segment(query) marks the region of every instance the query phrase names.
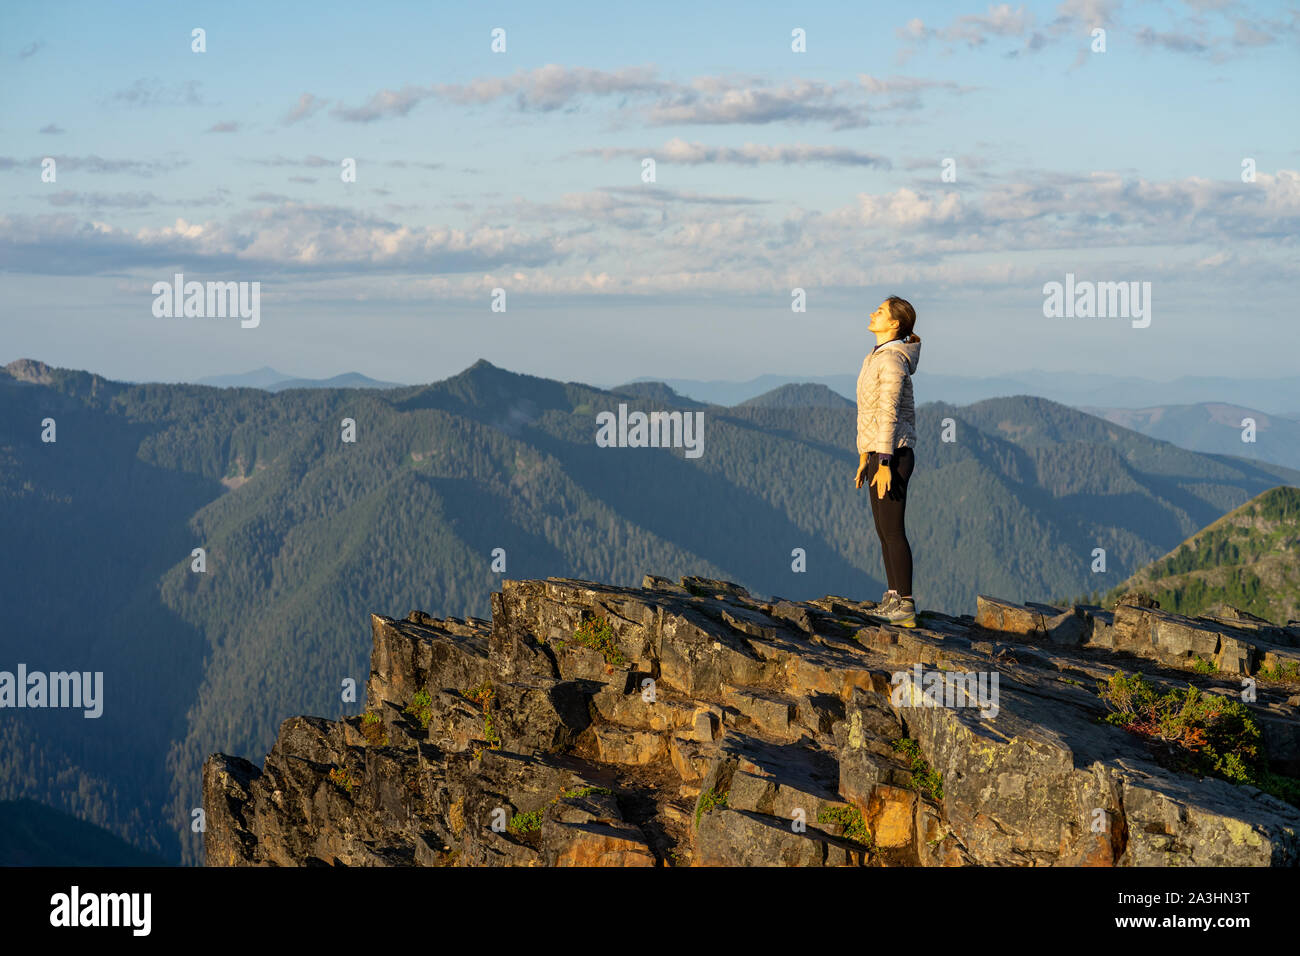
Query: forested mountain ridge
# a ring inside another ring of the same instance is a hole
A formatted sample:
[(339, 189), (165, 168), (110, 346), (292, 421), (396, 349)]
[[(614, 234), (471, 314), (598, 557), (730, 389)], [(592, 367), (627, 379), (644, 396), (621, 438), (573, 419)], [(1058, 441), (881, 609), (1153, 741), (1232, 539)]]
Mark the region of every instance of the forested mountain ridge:
[(783, 385), (763, 394), (739, 403), (737, 407), (801, 407), (856, 408), (855, 404), (824, 385), (812, 383)]
[[(116, 383), (91, 374), (19, 361), (0, 376), (0, 521), (7, 544), (0, 556), (6, 620), (0, 668), (104, 670), (107, 701), (101, 719), (54, 711), (9, 713), (0, 729), (0, 798), (32, 797), (104, 826), (150, 852), (194, 863), (201, 841), (189, 826), (207, 753), (264, 753), (284, 717), (304, 712), (335, 718), (358, 707), (340, 699), (344, 679), (364, 683), (370, 646), (355, 624), (373, 611), (419, 607), (441, 616), (482, 616), (502, 578), (577, 577), (631, 587), (645, 574), (706, 575), (796, 599), (831, 593), (875, 597), (883, 590), (878, 547), (865, 494), (854, 490), (853, 407), (704, 407), (704, 454), (689, 460), (678, 450), (597, 447), (595, 414), (620, 406), (650, 411), (675, 407), (662, 390), (640, 396), (512, 373), (482, 362), (440, 383), (387, 390), (262, 390)], [(968, 613), (979, 590), (1019, 600), (1112, 586), (1204, 525), (1270, 487), (1300, 479), (1287, 469), (1184, 451), (1050, 402), (1020, 396), (967, 406), (925, 405), (918, 410), (918, 465), (908, 513), (922, 607)], [(191, 571), (191, 550), (205, 548), (206, 571)], [(56, 420), (57, 442), (40, 441), (45, 418)], [(1097, 547), (1106, 548), (1107, 572), (1090, 571)], [(341, 441), (344, 418), (355, 421), (356, 442)], [(505, 549), (505, 572), (492, 570), (497, 548)]]
[(0, 800), (0, 866), (66, 866), (70, 867), (165, 866), (167, 861), (144, 852), (101, 828), (33, 800)]
[(1228, 513), (1137, 573), (1111, 593), (1111, 599), (1129, 588), (1148, 592), (1167, 610), (1188, 616), (1214, 612), (1223, 605), (1233, 606), (1279, 626), (1300, 619), (1300, 488), (1283, 486), (1268, 491)]

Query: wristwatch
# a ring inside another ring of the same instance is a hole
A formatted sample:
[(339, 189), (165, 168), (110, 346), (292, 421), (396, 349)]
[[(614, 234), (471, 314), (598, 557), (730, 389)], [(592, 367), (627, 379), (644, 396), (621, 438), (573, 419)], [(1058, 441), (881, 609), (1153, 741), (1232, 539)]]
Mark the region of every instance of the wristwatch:
[(878, 459), (879, 464), (885, 466), (889, 466), (892, 459), (892, 454), (881, 454)]

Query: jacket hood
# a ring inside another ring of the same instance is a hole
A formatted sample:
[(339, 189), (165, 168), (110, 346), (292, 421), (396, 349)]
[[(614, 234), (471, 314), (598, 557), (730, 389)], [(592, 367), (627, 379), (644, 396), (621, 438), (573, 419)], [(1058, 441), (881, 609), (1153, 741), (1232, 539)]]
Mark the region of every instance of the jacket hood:
[(913, 333), (904, 339), (897, 339), (884, 343), (881, 348), (889, 348), (902, 352), (908, 360), (908, 374), (914, 374), (918, 368), (921, 343), (920, 337)]

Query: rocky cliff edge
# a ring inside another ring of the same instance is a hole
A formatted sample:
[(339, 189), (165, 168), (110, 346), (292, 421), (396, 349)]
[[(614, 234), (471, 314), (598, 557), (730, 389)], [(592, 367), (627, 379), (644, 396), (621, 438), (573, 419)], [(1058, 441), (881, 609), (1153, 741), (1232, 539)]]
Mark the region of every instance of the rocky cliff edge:
[[(639, 590), (564, 579), (506, 581), (492, 599), (492, 620), (371, 617), (373, 646), (365, 713), (340, 720), (289, 718), (261, 769), (241, 757), (215, 754), (203, 766), (207, 865), (920, 865), (1300, 865), (1300, 809), (1285, 797), (1300, 769), (1300, 628), (1276, 626), (1233, 611), (1195, 620), (1163, 612), (1139, 594), (1113, 609), (1015, 604), (981, 596), (974, 618), (924, 613), (913, 630), (884, 625), (872, 618), (873, 604), (835, 596), (806, 602), (759, 598), (731, 583), (687, 577), (678, 584), (648, 575)], [(1155, 719), (1151, 703), (1176, 696), (1183, 704)], [(1229, 737), (1241, 750), (1225, 758)]]

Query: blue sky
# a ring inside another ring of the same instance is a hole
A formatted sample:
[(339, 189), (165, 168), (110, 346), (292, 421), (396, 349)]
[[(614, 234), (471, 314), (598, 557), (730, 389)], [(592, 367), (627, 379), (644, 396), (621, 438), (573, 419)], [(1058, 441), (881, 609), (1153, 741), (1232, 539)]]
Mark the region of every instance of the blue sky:
[[(568, 380), (615, 382), (642, 376), (745, 379), (763, 373), (822, 375), (855, 371), (868, 344), (866, 317), (883, 297), (898, 293), (917, 306), (923, 372), (988, 376), (1032, 368), (1172, 378), (1185, 374), (1276, 376), (1295, 373), (1300, 192), (1300, 4), (1070, 0), (1043, 4), (658, 4), (648, 7), (596, 4), (7, 3), (0, 10), (0, 328), (0, 363), (24, 356), (131, 380), (185, 380), (265, 366), (312, 378), (350, 370), (408, 383), (442, 378), (482, 357), (505, 367)], [(153, 316), (151, 286), (180, 270), (190, 280), (260, 281), (262, 323)], [(1084, 280), (1151, 282), (1152, 322), (1043, 317), (1043, 285), (1070, 273)], [(807, 312), (791, 313), (792, 288), (807, 290)], [(507, 312), (490, 311), (490, 291), (505, 288)], [(642, 158), (655, 158), (656, 183), (641, 182)], [(192, 28), (206, 30), (206, 53), (191, 52)], [(806, 30), (808, 52), (791, 51), (792, 29)], [(356, 183), (340, 180), (342, 159), (356, 159)], [(43, 158), (56, 159), (56, 182), (41, 181)], [(955, 159), (957, 181), (941, 182), (941, 162)], [(506, 30), (506, 52), (490, 50), (495, 27)], [(1106, 52), (1091, 51), (1096, 27), (1106, 29)], [(1242, 159), (1255, 160), (1255, 181), (1242, 182)]]

